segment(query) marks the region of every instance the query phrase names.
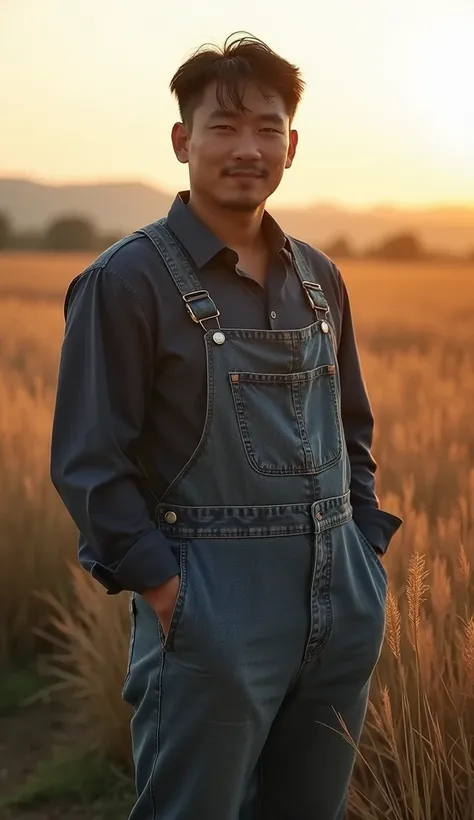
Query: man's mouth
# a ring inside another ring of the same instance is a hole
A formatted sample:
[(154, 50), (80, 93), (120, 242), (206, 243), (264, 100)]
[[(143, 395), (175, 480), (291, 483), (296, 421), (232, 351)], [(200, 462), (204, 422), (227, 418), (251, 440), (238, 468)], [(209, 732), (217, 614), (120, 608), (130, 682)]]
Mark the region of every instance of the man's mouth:
[(225, 176), (230, 176), (240, 178), (249, 178), (258, 179), (264, 176), (263, 172), (258, 171), (249, 169), (237, 169), (235, 170), (226, 172)]

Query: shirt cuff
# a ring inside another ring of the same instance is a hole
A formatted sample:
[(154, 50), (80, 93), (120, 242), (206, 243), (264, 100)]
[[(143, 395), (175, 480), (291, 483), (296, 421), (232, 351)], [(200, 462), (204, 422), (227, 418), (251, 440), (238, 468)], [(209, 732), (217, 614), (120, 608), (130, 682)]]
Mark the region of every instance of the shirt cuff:
[(140, 593), (147, 589), (156, 587), (164, 583), (172, 577), (180, 574), (180, 567), (167, 539), (160, 531), (156, 530), (143, 536), (128, 549), (124, 557), (113, 571), (97, 562), (93, 564), (90, 571), (92, 576), (106, 587), (108, 594), (116, 594), (124, 590)]
[(353, 508), (353, 517), (356, 524), (365, 537), (375, 550), (382, 554), (386, 552), (391, 540), (402, 524), (403, 520), (397, 516), (376, 507), (362, 506)]

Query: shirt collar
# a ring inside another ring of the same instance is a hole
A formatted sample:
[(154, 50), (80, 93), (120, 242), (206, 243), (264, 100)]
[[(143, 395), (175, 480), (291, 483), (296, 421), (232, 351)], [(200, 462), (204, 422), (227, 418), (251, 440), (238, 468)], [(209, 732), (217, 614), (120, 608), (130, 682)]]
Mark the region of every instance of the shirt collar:
[[(169, 226), (177, 238), (184, 247), (195, 264), (197, 268), (202, 268), (220, 252), (226, 248), (225, 244), (210, 230), (188, 206), (189, 191), (183, 191), (178, 193), (168, 213), (167, 219)], [(279, 253), (284, 250), (289, 250), (289, 240), (273, 217), (266, 210), (262, 222), (262, 228), (270, 249), (274, 253)]]

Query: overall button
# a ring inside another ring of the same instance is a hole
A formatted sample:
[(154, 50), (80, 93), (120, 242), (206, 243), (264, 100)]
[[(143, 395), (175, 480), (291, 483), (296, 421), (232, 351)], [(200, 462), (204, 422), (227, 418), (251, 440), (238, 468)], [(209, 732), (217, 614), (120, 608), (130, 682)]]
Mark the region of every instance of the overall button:
[(221, 331), (220, 333), (219, 331), (214, 333), (212, 338), (215, 343), (220, 345), (224, 343), (225, 341), (225, 336)]
[(272, 310), (270, 315), (272, 319), (276, 319), (277, 317), (277, 313), (273, 310)]
[(177, 514), (173, 511), (167, 511), (164, 516), (165, 520), (168, 524), (172, 524), (176, 523), (177, 519)]
[(321, 329), (323, 333), (327, 334), (329, 331), (329, 326), (327, 322), (323, 320), (321, 323)]

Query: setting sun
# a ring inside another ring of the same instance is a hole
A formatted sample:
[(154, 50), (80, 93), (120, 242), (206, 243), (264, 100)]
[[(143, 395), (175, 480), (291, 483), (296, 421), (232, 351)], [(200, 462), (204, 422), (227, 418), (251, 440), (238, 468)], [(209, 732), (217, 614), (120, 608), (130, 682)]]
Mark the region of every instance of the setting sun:
[(471, 89), (474, 76), (474, 13), (466, 14), (465, 19), (447, 16), (428, 27), (423, 40), (412, 41), (410, 50), (401, 58), (401, 69), (407, 82), (405, 101), (412, 118), (418, 144), (433, 156), (434, 160), (444, 166), (458, 167), (474, 179), (474, 94)]

